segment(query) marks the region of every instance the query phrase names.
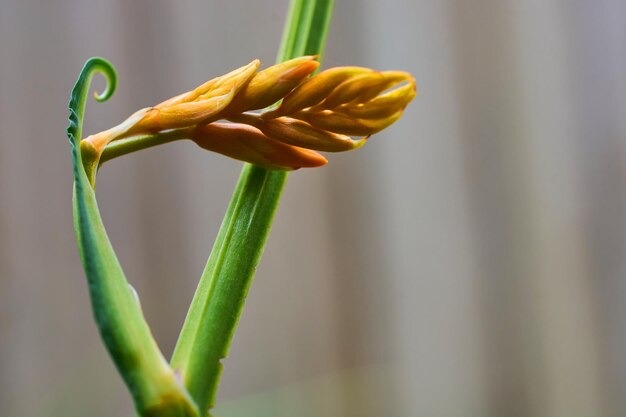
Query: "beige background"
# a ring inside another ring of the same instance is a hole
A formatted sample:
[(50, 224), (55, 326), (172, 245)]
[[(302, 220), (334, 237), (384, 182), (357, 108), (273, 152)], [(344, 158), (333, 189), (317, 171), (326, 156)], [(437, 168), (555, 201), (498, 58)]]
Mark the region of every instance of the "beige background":
[[(626, 10), (623, 0), (570, 1), (566, 0), (338, 0), (324, 66), (355, 65), (412, 71), (422, 91), (402, 120), (353, 154), (332, 155), (329, 167), (290, 174), (282, 203), (224, 372), (218, 416), (353, 417), (614, 417), (626, 415)], [(72, 232), (70, 154), (65, 134), (68, 94), (85, 59), (95, 54), (111, 59), (119, 71), (119, 91), (109, 103), (87, 105), (87, 132), (108, 128), (136, 109), (156, 103), (258, 57), (270, 65), (274, 60), (286, 11), (287, 0), (82, 1), (0, 0), (0, 416), (131, 416), (131, 401), (96, 335)], [(106, 225), (129, 278), (140, 293), (145, 312), (164, 351), (170, 353), (241, 165), (188, 144), (173, 144), (114, 161), (100, 173), (98, 195)]]

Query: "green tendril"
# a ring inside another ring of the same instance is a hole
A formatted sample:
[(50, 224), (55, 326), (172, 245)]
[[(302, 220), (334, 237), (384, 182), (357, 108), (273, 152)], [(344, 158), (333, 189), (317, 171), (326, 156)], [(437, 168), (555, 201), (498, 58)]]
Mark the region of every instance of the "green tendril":
[(116, 72), (112, 64), (103, 58), (97, 57), (91, 57), (85, 64), (73, 88), (68, 106), (69, 108), (69, 124), (66, 131), (72, 147), (72, 154), (75, 172), (74, 173), (76, 179), (80, 176), (79, 167), (83, 166), (83, 170), (86, 174), (93, 189), (95, 185), (95, 173), (97, 165), (90, 160), (83, 161), (83, 156), (80, 150), (80, 144), (82, 137), (84, 114), (87, 96), (88, 91), (94, 76), (98, 73), (102, 74), (105, 78), (107, 82), (105, 90), (100, 94), (94, 93), (95, 100), (99, 102), (103, 102), (109, 99), (113, 94), (116, 88), (117, 82), (117, 77)]
[(67, 134), (71, 144), (76, 148), (82, 138), (82, 133), (84, 114), (87, 95), (93, 77), (98, 73), (103, 74), (108, 84), (102, 94), (94, 93), (95, 100), (99, 102), (103, 102), (109, 99), (115, 91), (117, 84), (117, 77), (115, 69), (112, 64), (103, 58), (97, 57), (93, 57), (86, 61), (76, 82), (72, 90), (69, 105), (69, 125), (67, 129)]

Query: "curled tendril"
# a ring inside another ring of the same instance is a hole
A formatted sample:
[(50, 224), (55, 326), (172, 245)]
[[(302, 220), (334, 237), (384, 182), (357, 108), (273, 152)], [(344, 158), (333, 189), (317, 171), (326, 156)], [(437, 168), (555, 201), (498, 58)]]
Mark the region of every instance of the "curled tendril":
[[(69, 105), (69, 125), (67, 129), (67, 134), (70, 141), (75, 150), (79, 148), (79, 143), (82, 138), (82, 131), (85, 107), (87, 95), (92, 80), (95, 74), (99, 73), (103, 75), (107, 82), (105, 90), (101, 93), (94, 93), (94, 98), (99, 102), (103, 102), (109, 99), (113, 94), (116, 88), (117, 82), (117, 77), (115, 69), (111, 63), (104, 59), (99, 57), (91, 57), (85, 64), (72, 90)], [(80, 152), (75, 152), (75, 157), (80, 160)]]

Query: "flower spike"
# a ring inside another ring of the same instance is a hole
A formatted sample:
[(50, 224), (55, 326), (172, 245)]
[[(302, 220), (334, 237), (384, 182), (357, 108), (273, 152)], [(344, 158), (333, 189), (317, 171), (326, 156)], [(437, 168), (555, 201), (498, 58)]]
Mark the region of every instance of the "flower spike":
[[(359, 67), (342, 67), (332, 68), (310, 77), (319, 65), (316, 56), (302, 56), (257, 72), (260, 62), (256, 60), (229, 73), (208, 81), (191, 91), (178, 95), (155, 106), (139, 110), (118, 126), (91, 136), (81, 142), (84, 166), (92, 183), (101, 161), (140, 149), (179, 139), (190, 139), (203, 148), (240, 160), (271, 168), (288, 170), (325, 165), (328, 161), (315, 151), (338, 152), (356, 149), (364, 145), (368, 137), (389, 126), (400, 118), (404, 109), (417, 93), (415, 81), (410, 74), (402, 71), (380, 71)], [(278, 107), (255, 114), (247, 112), (266, 108), (282, 100)], [(222, 119), (234, 122), (230, 124), (216, 122)]]

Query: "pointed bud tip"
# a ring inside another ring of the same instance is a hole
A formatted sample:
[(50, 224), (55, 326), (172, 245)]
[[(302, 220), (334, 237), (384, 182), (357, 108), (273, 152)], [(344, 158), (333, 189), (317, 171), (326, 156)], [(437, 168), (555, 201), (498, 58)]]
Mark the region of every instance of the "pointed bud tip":
[(354, 146), (353, 150), (359, 149), (360, 148), (364, 146), (368, 141), (370, 137), (371, 136), (367, 136), (360, 139), (354, 140)]
[(328, 160), (322, 155), (315, 151), (303, 148), (297, 147), (298, 151), (304, 154), (308, 157), (307, 159), (309, 163), (306, 167), (309, 168), (314, 168), (323, 166), (327, 164)]
[(299, 80), (305, 78), (316, 70), (317, 70), (320, 65), (319, 61), (307, 61), (300, 64), (286, 73), (283, 78), (287, 80)]

